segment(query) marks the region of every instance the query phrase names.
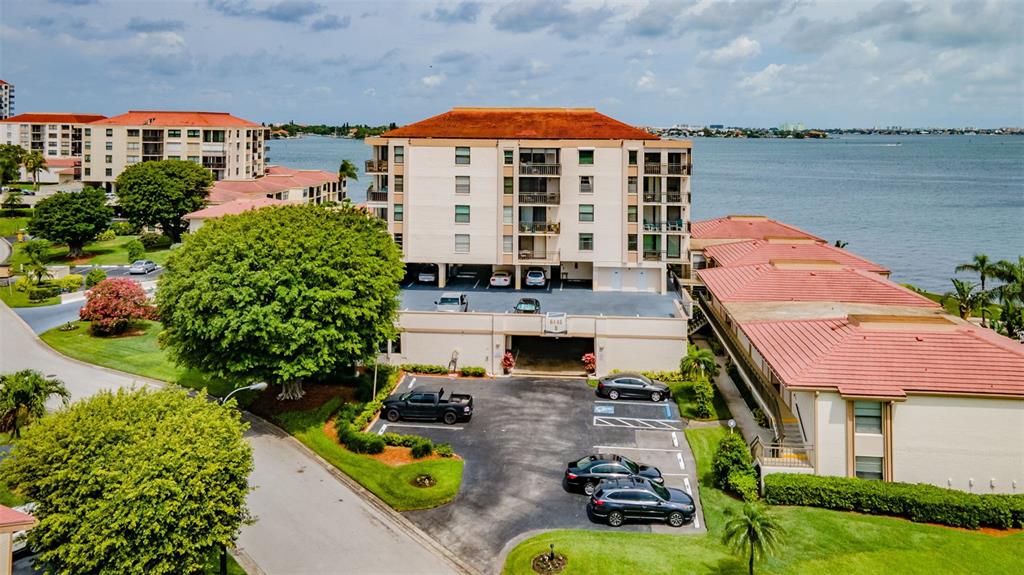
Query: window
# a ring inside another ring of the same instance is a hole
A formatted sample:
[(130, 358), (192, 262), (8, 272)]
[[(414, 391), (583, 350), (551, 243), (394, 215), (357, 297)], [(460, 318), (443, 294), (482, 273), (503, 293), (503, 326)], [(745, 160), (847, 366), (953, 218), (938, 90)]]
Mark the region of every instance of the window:
[(394, 146), (394, 164), (404, 164), (404, 146)]
[(466, 165), (470, 164), (470, 147), (456, 147), (455, 152), (455, 163), (461, 165)]
[(513, 235), (503, 235), (503, 253), (508, 254), (513, 252)]
[(637, 176), (630, 176), (627, 180), (628, 194), (637, 194), (638, 185)]
[(187, 137), (192, 138), (196, 138), (200, 137), (200, 130), (187, 130)]
[(455, 205), (455, 223), (470, 223), (470, 205)]
[(91, 160), (91, 154), (85, 154), (84, 157), (84, 161), (86, 162), (90, 162)]
[(513, 194), (514, 188), (514, 178), (510, 177), (504, 177), (503, 186), (503, 190), (504, 194), (509, 195)]
[(210, 143), (223, 143), (225, 140), (225, 132), (222, 130), (203, 130), (203, 142)]
[(593, 233), (580, 233), (578, 240), (578, 249), (581, 251), (593, 251)]
[(468, 253), (470, 250), (470, 236), (467, 234), (455, 234), (455, 253)]
[(56, 156), (57, 154), (57, 150), (53, 149), (48, 151), (48, 155), (52, 156)]
[(637, 251), (638, 242), (637, 238), (637, 234), (628, 234), (627, 239), (627, 247), (628, 251)]
[(201, 160), (200, 161), (200, 156), (189, 156), (187, 157), (188, 161), (199, 163)]
[(455, 192), (458, 194), (470, 194), (470, 176), (455, 176)]
[(167, 133), (167, 137), (170, 138), (180, 138), (181, 136), (181, 130), (179, 129), (170, 129)]
[(394, 204), (394, 208), (393, 213), (394, 221), (398, 222), (403, 221), (404, 215), (404, 204)]
[(105, 155), (105, 163), (109, 164), (112, 163), (112, 155)]
[(628, 150), (628, 163), (631, 167), (637, 165), (638, 152), (635, 150)]
[(84, 169), (84, 175), (89, 176), (91, 176), (91, 168), (87, 167), (85, 168)]
[(105, 144), (105, 150), (112, 150), (113, 146), (113, 145), (111, 141), (106, 141)]
[(514, 208), (511, 206), (503, 206), (503, 224), (514, 224), (513, 216), (514, 218)]
[(593, 193), (593, 184), (594, 180), (593, 176), (580, 176), (580, 193), (587, 194)]
[(861, 401), (854, 401), (855, 431), (859, 433), (882, 434), (882, 404), (879, 402)]
[(85, 143), (84, 141), (84, 149), (88, 149), (87, 150), (91, 149), (91, 143), (90, 141), (86, 141)]
[(584, 150), (580, 149), (578, 153), (579, 153), (579, 165), (594, 165), (594, 150)]
[(107, 137), (112, 137), (113, 135), (113, 129), (108, 128), (108, 129), (105, 130), (105, 133)]
[(394, 178), (394, 193), (404, 193), (404, 176), (400, 175), (396, 175)]
[(112, 169), (110, 168), (106, 168), (105, 171), (105, 176), (108, 177), (112, 177)]
[[(404, 238), (402, 233), (395, 233), (393, 237), (395, 242), (399, 248), (403, 247)], [(397, 218), (397, 213), (396, 216)]]
[(141, 132), (137, 129), (128, 129), (127, 132), (127, 136), (130, 137), (139, 137), (140, 133)]
[[(178, 155), (171, 155), (166, 159), (173, 160), (180, 160), (180, 156)], [(236, 172), (237, 174), (237, 170), (236, 168)]]
[(594, 222), (594, 205), (590, 204), (579, 204), (579, 222)]
[(514, 155), (513, 150), (503, 150), (504, 158), (504, 165), (512, 165), (514, 162)]
[(138, 163), (139, 161), (139, 156), (137, 155), (128, 155), (126, 158), (126, 162), (127, 164), (131, 164)]
[(633, 205), (627, 207), (627, 221), (630, 223), (636, 223), (638, 220), (637, 214), (638, 214), (637, 210), (637, 206)]
[(855, 456), (855, 476), (862, 479), (883, 480), (883, 457), (873, 457)]
[[(135, 151), (140, 149), (140, 144), (137, 142), (131, 142), (127, 143), (127, 150), (131, 151)], [(110, 149), (109, 147), (106, 149)]]
[(85, 128), (84, 131), (84, 135), (87, 136), (91, 136), (91, 128)]

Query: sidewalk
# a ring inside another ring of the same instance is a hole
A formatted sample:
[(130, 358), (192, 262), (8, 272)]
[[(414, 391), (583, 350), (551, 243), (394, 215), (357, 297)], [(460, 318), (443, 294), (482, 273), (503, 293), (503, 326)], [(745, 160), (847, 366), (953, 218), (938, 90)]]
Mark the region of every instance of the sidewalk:
[[(719, 374), (715, 379), (715, 384), (722, 395), (745, 441), (749, 444), (755, 437), (759, 437), (763, 443), (772, 443), (774, 438), (770, 430), (762, 428), (756, 421), (736, 385), (728, 374), (725, 368), (726, 356), (716, 356), (716, 363), (720, 366)], [(703, 349), (711, 349), (706, 339), (695, 337), (691, 339), (692, 343)]]

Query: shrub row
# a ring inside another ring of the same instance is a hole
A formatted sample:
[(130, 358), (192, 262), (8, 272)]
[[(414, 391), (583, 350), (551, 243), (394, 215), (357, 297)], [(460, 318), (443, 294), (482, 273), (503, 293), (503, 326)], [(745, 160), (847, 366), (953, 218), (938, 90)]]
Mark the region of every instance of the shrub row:
[(401, 369), (407, 372), (413, 373), (432, 374), (442, 374), (447, 375), (449, 372), (448, 368), (444, 366), (428, 364), (402, 364)]
[(739, 433), (729, 433), (720, 440), (713, 458), (712, 465), (713, 484), (721, 489), (736, 493), (748, 501), (758, 500), (758, 489), (756, 472), (753, 466), (752, 457), (744, 440)]
[(173, 243), (171, 238), (162, 234), (154, 233), (145, 233), (138, 236), (138, 239), (144, 247), (146, 251), (150, 251), (169, 248)]
[(398, 382), (397, 371), (390, 367), (386, 366), (378, 366), (378, 375), (383, 378), (385, 383), (372, 400), (364, 405), (361, 413), (352, 420), (352, 426), (357, 430), (361, 430), (365, 428), (381, 409), (384, 400), (391, 394)]
[(895, 483), (844, 477), (831, 477), (797, 474), (772, 474), (764, 478), (765, 498), (771, 504), (808, 506), (881, 515), (904, 517), (916, 522), (925, 522), (972, 529), (984, 526), (1004, 529), (1024, 526), (1024, 495), (975, 494), (923, 484)]
[(27, 289), (27, 295), (29, 300), (33, 302), (39, 302), (59, 295), (61, 291), (61, 285), (45, 284), (44, 285), (34, 286), (29, 286)]
[(377, 434), (358, 431), (350, 424), (339, 419), (336, 422), (336, 430), (339, 442), (355, 453), (378, 454), (384, 452), (385, 441), (381, 436)]
[(697, 414), (700, 418), (709, 418), (713, 412), (713, 404), (715, 389), (712, 383), (707, 379), (698, 379), (694, 383), (693, 387), (695, 396), (695, 407)]
[(6, 208), (4, 209), (0, 209), (0, 217), (32, 217), (34, 213), (34, 210), (30, 208)]
[(468, 366), (460, 369), (459, 372), (461, 376), (466, 377), (481, 377), (486, 376), (487, 373), (485, 368), (481, 367), (476, 367)]

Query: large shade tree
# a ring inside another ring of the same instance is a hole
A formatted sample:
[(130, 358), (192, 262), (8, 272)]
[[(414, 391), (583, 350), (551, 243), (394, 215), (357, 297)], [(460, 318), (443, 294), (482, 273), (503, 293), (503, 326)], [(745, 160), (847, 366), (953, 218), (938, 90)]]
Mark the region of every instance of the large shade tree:
[(157, 303), (165, 328), (161, 340), (178, 363), (239, 380), (258, 380), (282, 384), (281, 400), (302, 397), (302, 380), (373, 358), (383, 342), (396, 336), (398, 284), (404, 274), (398, 248), (387, 232), (384, 222), (352, 207), (283, 206), (265, 208), (209, 221), (189, 238), (185, 245), (172, 253), (158, 284)]
[(38, 560), (52, 573), (198, 574), (221, 547), (233, 544), (241, 526), (249, 517), (245, 502), (249, 490), (247, 479), (253, 467), (251, 449), (242, 436), (245, 427), (236, 411), (177, 390), (120, 390), (116, 394), (106, 391), (45, 417), (26, 430), (9, 457), (0, 462), (0, 477), (36, 504), (33, 514), (40, 522), (28, 534), (29, 545), (39, 553)]
[(26, 152), (21, 146), (13, 144), (0, 144), (0, 185), (5, 185), (18, 180), (20, 175), (19, 170)]
[(34, 236), (60, 243), (68, 244), (70, 257), (82, 257), (84, 245), (93, 240), (108, 227), (114, 214), (113, 209), (108, 206), (104, 192), (94, 188), (86, 188), (77, 192), (59, 192), (38, 202), (28, 226), (28, 231)]
[(182, 235), (188, 228), (188, 224), (183, 218), (186, 214), (205, 207), (213, 179), (210, 172), (194, 162), (178, 160), (165, 160), (139, 163), (127, 167), (116, 179), (116, 195), (124, 216), (135, 226), (158, 226), (175, 242), (180, 241)]

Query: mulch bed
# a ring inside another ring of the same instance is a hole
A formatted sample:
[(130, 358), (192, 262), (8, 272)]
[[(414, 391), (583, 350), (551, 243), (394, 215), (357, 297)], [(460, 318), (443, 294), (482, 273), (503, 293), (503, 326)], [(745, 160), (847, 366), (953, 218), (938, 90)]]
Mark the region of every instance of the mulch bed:
[(303, 386), (305, 394), (301, 400), (281, 400), (275, 399), (280, 390), (275, 386), (271, 386), (265, 391), (257, 396), (249, 405), (247, 409), (253, 413), (262, 417), (272, 419), (281, 413), (295, 411), (307, 411), (316, 409), (333, 399), (339, 397), (346, 402), (355, 402), (356, 390), (354, 386), (350, 386), (319, 384), (307, 384)]
[(535, 572), (544, 575), (560, 573), (564, 570), (567, 564), (567, 558), (563, 555), (559, 553), (555, 553), (554, 560), (550, 559), (549, 553), (545, 552), (535, 557), (532, 562), (532, 567)]

